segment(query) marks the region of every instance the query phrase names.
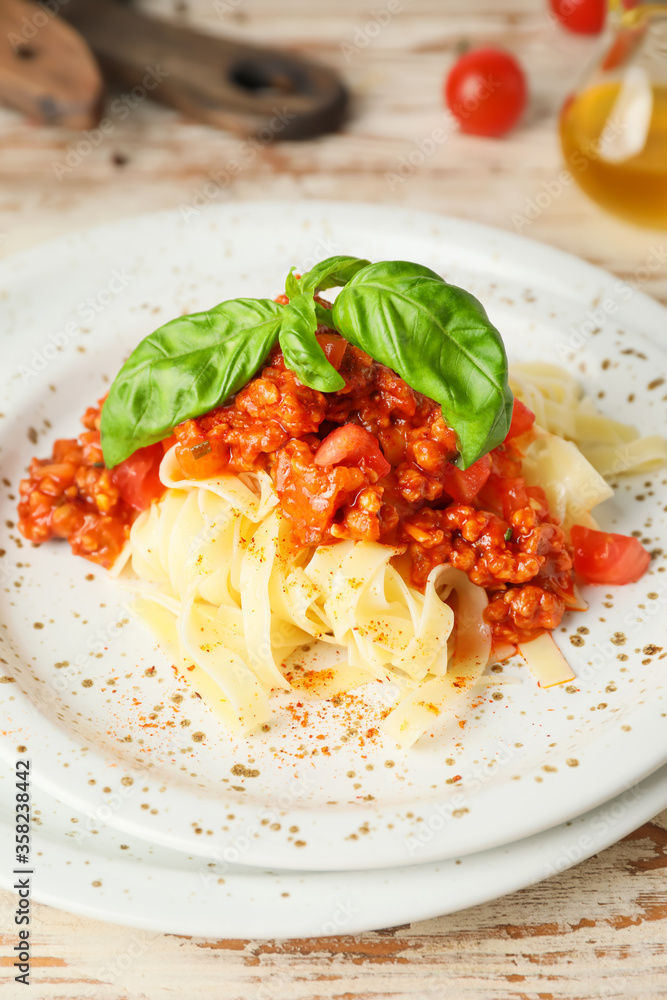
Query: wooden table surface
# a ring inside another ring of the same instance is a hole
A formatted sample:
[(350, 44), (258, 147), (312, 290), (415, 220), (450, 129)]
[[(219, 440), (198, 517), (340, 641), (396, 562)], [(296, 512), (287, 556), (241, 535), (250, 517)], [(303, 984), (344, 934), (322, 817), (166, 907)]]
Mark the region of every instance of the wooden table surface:
[[(564, 33), (549, 20), (544, 0), (379, 0), (373, 7), (350, 0), (185, 0), (152, 0), (142, 5), (157, 15), (231, 35), (294, 47), (339, 69), (355, 95), (352, 117), (344, 132), (308, 143), (266, 145), (237, 175), (225, 169), (241, 150), (242, 140), (183, 120), (178, 114), (147, 101), (111, 114), (113, 126), (100, 143), (81, 143), (84, 135), (31, 125), (13, 112), (0, 109), (0, 255), (7, 255), (60, 234), (137, 213), (199, 204), (202, 197), (217, 201), (326, 198), (411, 206), (477, 220), (524, 234), (579, 255), (627, 279), (642, 282), (642, 266), (656, 253), (664, 262), (667, 234), (633, 229), (603, 214), (570, 184), (558, 192), (560, 161), (555, 124), (559, 107), (596, 42)], [(458, 914), (418, 924), (350, 937), (284, 942), (191, 939), (168, 935), (149, 935), (140, 956), (113, 982), (102, 972), (110, 955), (123, 953), (135, 932), (36, 905), (33, 926), (33, 994), (45, 1000), (157, 1000), (168, 997), (281, 998), (451, 998), (528, 1000), (667, 997), (667, 812), (623, 841), (573, 869), (532, 888)], [(462, 41), (502, 45), (520, 56), (530, 80), (531, 104), (520, 126), (506, 140), (481, 140), (450, 132), (409, 171), (404, 164), (443, 123), (442, 78)], [(7, 894), (1, 894), (0, 997), (24, 994), (10, 979), (15, 928), (8, 923)], [(667, 268), (663, 263), (641, 287), (667, 303)]]

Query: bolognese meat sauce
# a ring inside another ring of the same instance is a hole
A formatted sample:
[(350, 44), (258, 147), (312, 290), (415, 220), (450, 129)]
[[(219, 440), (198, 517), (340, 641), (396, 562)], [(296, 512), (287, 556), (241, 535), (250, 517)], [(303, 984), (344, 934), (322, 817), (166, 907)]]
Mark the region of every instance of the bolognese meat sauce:
[(29, 469), (29, 477), (19, 484), (18, 527), (26, 538), (38, 544), (54, 538), (69, 539), (73, 552), (107, 568), (113, 565), (123, 548), (131, 525), (138, 512), (165, 493), (158, 475), (159, 464), (164, 452), (162, 444), (141, 449), (111, 471), (105, 467), (100, 440), (100, 405), (86, 409), (82, 422), (86, 430), (76, 439), (60, 439), (55, 442), (50, 459), (32, 459)]
[[(201, 479), (223, 472), (268, 471), (297, 545), (329, 544), (341, 539), (370, 540), (402, 547), (408, 558), (413, 585), (423, 589), (431, 569), (445, 562), (463, 571), (490, 595), (485, 617), (497, 641), (522, 642), (559, 625), (566, 604), (572, 603), (572, 562), (562, 529), (551, 515), (542, 489), (527, 486), (521, 475), (521, 452), (515, 440), (533, 421), (521, 413), (504, 443), (463, 473), (455, 467), (456, 435), (445, 423), (439, 404), (411, 389), (403, 379), (331, 331), (319, 327), (318, 341), (346, 384), (341, 390), (326, 394), (304, 386), (286, 365), (279, 349), (273, 350), (264, 369), (227, 404), (175, 427), (176, 454), (186, 478)], [(87, 430), (77, 441), (57, 441), (51, 460), (32, 460), (29, 478), (21, 483), (20, 531), (37, 543), (54, 536), (69, 538), (75, 552), (104, 565), (111, 565), (122, 547), (136, 512), (161, 493), (156, 471), (163, 448), (141, 449), (146, 470), (137, 490), (137, 478), (128, 471), (135, 456), (110, 472), (104, 467), (99, 442), (99, 410), (91, 408), (83, 419)]]

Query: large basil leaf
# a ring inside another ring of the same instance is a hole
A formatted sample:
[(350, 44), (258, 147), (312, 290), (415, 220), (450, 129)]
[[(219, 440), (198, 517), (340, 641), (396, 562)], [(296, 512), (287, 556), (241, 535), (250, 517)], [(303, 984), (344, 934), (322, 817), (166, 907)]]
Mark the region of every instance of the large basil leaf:
[(296, 295), (284, 309), (282, 325), (279, 337), (280, 346), (287, 366), (294, 371), (303, 384), (323, 392), (333, 392), (344, 387), (345, 381), (331, 364), (317, 341), (315, 333), (317, 326), (315, 303), (312, 296)]
[(209, 311), (176, 318), (144, 339), (126, 361), (113, 383), (102, 409), (101, 424), (103, 454), (107, 467), (115, 466), (139, 448), (162, 440), (179, 422), (205, 413), (239, 390), (255, 373), (277, 339), (285, 307), (267, 299), (237, 299), (224, 302)]
[(466, 468), (504, 440), (511, 421), (513, 398), (507, 382), (507, 359), (500, 334), (489, 320), (481, 303), (465, 290), (449, 284), (429, 268), (409, 262), (396, 261), (372, 264), (357, 272), (339, 293), (333, 308), (334, 325), (346, 339), (398, 373), (412, 388), (441, 403), (444, 418), (457, 434), (461, 467)]

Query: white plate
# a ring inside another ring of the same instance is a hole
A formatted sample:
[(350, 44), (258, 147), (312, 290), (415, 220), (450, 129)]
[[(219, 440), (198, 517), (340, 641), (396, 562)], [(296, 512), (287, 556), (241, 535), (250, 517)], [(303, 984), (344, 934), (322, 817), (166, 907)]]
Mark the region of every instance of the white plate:
[[(34, 550), (6, 524), (0, 530), (2, 660), (17, 683), (0, 685), (5, 723), (0, 752), (12, 762), (23, 745), (34, 761), (36, 784), (91, 816), (103, 810), (109, 824), (131, 835), (192, 854), (216, 858), (223, 851), (243, 864), (317, 870), (401, 866), (486, 850), (544, 830), (586, 811), (651, 773), (667, 760), (663, 651), (666, 641), (664, 557), (657, 554), (649, 574), (636, 585), (615, 589), (589, 588), (590, 611), (567, 616), (557, 636), (579, 679), (577, 685), (542, 691), (519, 664), (508, 665), (500, 678), (518, 681), (484, 691), (464, 728), (438, 732), (404, 754), (369, 731), (376, 721), (372, 694), (355, 694), (342, 708), (312, 704), (307, 727), (283, 712), (269, 732), (241, 740), (228, 735), (174, 675), (169, 663), (123, 606), (126, 599), (106, 575), (56, 543)], [(355, 205), (258, 203), (210, 208), (189, 220), (168, 212), (75, 235), (9, 260), (0, 271), (0, 332), (6, 384), (0, 392), (0, 464), (11, 496), (31, 454), (49, 454), (53, 437), (77, 434), (79, 414), (102, 393), (125, 355), (141, 337), (172, 316), (239, 295), (276, 295), (291, 263), (304, 270), (314, 260), (341, 251), (376, 259), (401, 257), (425, 263), (479, 296), (505, 337), (510, 357), (546, 359), (568, 365), (607, 412), (654, 432), (667, 425), (664, 387), (648, 388), (667, 371), (667, 359), (660, 344), (667, 318), (666, 310), (612, 277), (567, 255), (497, 230), (426, 214)], [(650, 548), (666, 549), (663, 473), (623, 484), (599, 515), (604, 525), (622, 532), (640, 531)]]
[[(545, 832), (504, 847), (441, 862), (365, 872), (307, 872), (270, 871), (190, 857), (129, 838), (98, 823), (91, 825), (85, 816), (39, 792), (33, 795), (34, 825), (32, 840), (32, 892), (34, 900), (80, 914), (150, 931), (224, 938), (264, 938), (317, 937), (374, 930), (451, 913), (496, 898), (559, 873), (600, 851), (654, 817), (667, 803), (667, 766), (637, 785), (595, 810)], [(0, 831), (11, 836), (11, 778), (4, 773), (0, 779), (1, 799), (8, 807), (0, 813)], [(104, 979), (125, 972), (124, 954), (109, 956)], [(132, 941), (128, 954), (136, 959), (149, 939), (142, 934)], [(11, 889), (13, 878), (6, 864), (0, 871), (0, 886)], [(12, 918), (15, 904), (9, 903), (7, 916)]]

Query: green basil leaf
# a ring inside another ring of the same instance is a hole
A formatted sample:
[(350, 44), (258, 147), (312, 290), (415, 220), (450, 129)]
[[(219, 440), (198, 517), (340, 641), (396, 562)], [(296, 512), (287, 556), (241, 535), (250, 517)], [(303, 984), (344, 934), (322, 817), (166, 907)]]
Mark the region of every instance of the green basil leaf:
[(315, 303), (311, 295), (296, 295), (283, 310), (283, 321), (279, 337), (280, 346), (287, 366), (294, 371), (303, 384), (323, 392), (332, 392), (344, 387), (345, 381), (331, 364), (317, 341), (315, 333), (317, 325)]
[(295, 276), (295, 267), (293, 266), (290, 270), (286, 278), (285, 285), (285, 293), (290, 300), (300, 294), (299, 280)]
[(317, 290), (343, 285), (362, 268), (368, 266), (368, 261), (350, 256), (335, 256), (317, 264), (298, 280), (294, 276), (294, 267), (290, 269), (285, 285), (287, 295), (291, 302), (285, 307), (283, 323), (280, 334), (280, 343), (286, 365), (295, 372), (303, 384), (323, 392), (332, 392), (344, 387), (345, 381), (331, 365), (316, 338), (317, 324), (332, 325), (332, 314), (312, 299)]
[(511, 421), (513, 398), (508, 385), (507, 360), (501, 336), (489, 320), (481, 303), (465, 290), (449, 284), (430, 269), (410, 262), (395, 261), (372, 264), (356, 273), (338, 295), (333, 308), (334, 326), (346, 339), (398, 373), (412, 388), (439, 402), (445, 419), (457, 434), (461, 467), (465, 469), (504, 440)]
[(234, 299), (222, 303), (208, 311), (178, 318), (168, 323), (144, 339), (126, 361), (113, 383), (102, 409), (101, 422), (102, 447), (106, 466), (113, 467), (140, 448), (161, 440), (180, 422), (207, 412), (244, 386), (259, 368), (277, 339), (285, 307), (267, 299)]
[(324, 307), (319, 303), (315, 301), (315, 315), (317, 324), (333, 329), (333, 325), (332, 310)]
[(303, 294), (312, 296), (319, 290), (346, 285), (349, 280), (360, 270), (370, 264), (367, 260), (349, 256), (333, 256), (315, 265), (312, 269), (302, 276), (299, 282), (300, 289)]

